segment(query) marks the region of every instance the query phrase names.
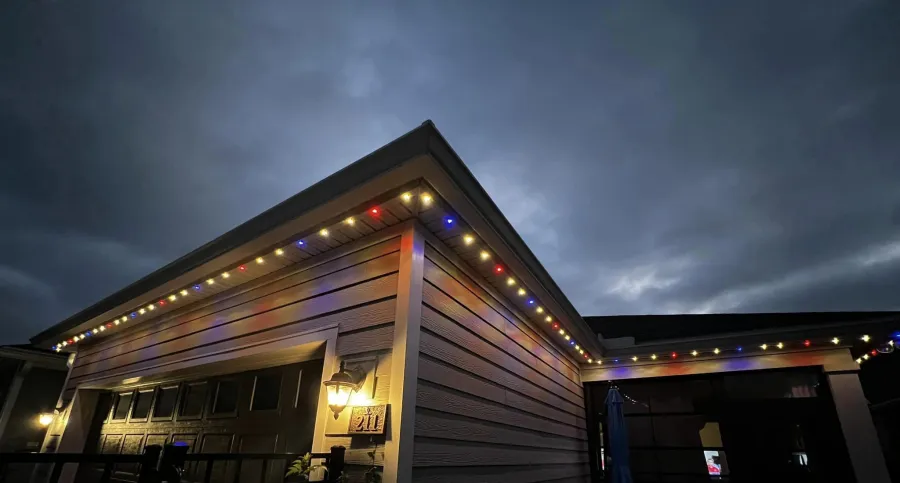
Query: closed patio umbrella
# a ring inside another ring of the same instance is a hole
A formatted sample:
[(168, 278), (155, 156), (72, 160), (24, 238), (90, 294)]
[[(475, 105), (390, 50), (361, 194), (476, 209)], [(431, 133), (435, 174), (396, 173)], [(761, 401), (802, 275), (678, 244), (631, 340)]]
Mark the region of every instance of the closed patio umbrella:
[(629, 462), (629, 451), (627, 439), (627, 430), (625, 426), (623, 411), (623, 398), (616, 387), (611, 386), (608, 392), (606, 400), (607, 416), (607, 430), (609, 442), (609, 451), (611, 459), (611, 477), (608, 481), (612, 483), (632, 483), (632, 479)]

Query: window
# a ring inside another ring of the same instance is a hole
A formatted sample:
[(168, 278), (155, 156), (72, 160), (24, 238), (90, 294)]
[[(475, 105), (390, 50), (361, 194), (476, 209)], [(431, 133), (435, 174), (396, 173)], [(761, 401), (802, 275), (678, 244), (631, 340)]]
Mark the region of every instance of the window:
[(145, 420), (148, 416), (152, 404), (154, 391), (152, 390), (147, 390), (143, 391), (137, 391), (136, 398), (130, 419), (134, 420)]
[(157, 392), (156, 398), (156, 402), (153, 413), (153, 418), (170, 418), (174, 412), (177, 396), (178, 388), (176, 385), (171, 387), (160, 387)]
[(113, 411), (113, 418), (111, 419), (118, 420), (125, 419), (128, 415), (133, 396), (133, 393), (129, 392), (127, 393), (120, 393), (117, 398)]
[(212, 415), (234, 413), (237, 408), (238, 385), (236, 381), (232, 380), (222, 380), (217, 382), (215, 396), (212, 407)]
[(255, 377), (252, 397), (251, 402), (251, 410), (255, 411), (264, 410), (273, 410), (278, 408), (281, 385), (281, 373), (270, 373), (272, 374), (259, 375)]
[(182, 398), (182, 402), (179, 414), (180, 417), (200, 417), (205, 403), (207, 390), (207, 385), (204, 381), (203, 383), (186, 384), (184, 387), (184, 394)]

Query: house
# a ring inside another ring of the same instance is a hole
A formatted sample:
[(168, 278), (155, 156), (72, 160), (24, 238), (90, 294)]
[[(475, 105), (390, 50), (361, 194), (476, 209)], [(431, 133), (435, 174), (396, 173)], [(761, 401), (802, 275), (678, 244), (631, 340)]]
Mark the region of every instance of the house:
[[(763, 374), (770, 369), (811, 368), (827, 380), (837, 425), (829, 435), (847, 440), (846, 457), (858, 481), (887, 481), (876, 438), (845, 335), (833, 344), (813, 330), (809, 346), (761, 337), (772, 348), (701, 354), (691, 361), (686, 341), (668, 341), (656, 347), (604, 339), (573, 306), (430, 121), (220, 237), (32, 338), (34, 345), (74, 355), (55, 419), (44, 441), (44, 451), (133, 453), (150, 444), (182, 442), (196, 452), (321, 452), (334, 445), (345, 446), (349, 473), (355, 480), (372, 465), (381, 469), (385, 482), (434, 481), (586, 481), (603, 476), (602, 391), (608, 381), (656, 380), (658, 376), (722, 373)], [(664, 346), (672, 357), (651, 356)]]
[(0, 452), (39, 451), (68, 370), (66, 356), (47, 349), (38, 349), (25, 345), (0, 346)]

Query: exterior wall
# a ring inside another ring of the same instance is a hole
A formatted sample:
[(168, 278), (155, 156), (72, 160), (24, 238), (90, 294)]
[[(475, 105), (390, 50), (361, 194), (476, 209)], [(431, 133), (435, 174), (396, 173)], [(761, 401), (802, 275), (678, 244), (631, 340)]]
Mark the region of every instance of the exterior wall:
[[(58, 395), (66, 376), (66, 371), (41, 367), (33, 367), (28, 363), (15, 360), (28, 368), (25, 370), (20, 370), (17, 375), (21, 380), (14, 394), (5, 393), (4, 409), (8, 412), (8, 418), (5, 422), (0, 439), (0, 452), (34, 451), (39, 450), (46, 431), (38, 422), (39, 413), (52, 413)], [(14, 381), (9, 381), (11, 386)]]
[[(78, 387), (113, 387), (126, 379), (149, 373), (164, 373), (172, 368), (191, 370), (192, 361), (213, 357), (224, 358), (247, 347), (329, 327), (336, 327), (337, 339), (327, 343), (324, 354), (323, 378), (329, 378), (342, 359), (360, 364), (366, 368), (365, 400), (375, 403), (386, 403), (390, 387), (390, 372), (400, 253), (399, 230), (387, 229), (266, 276), (262, 279), (219, 294), (203, 306), (188, 306), (159, 320), (146, 322), (79, 348), (62, 398), (68, 405)], [(324, 451), (335, 443), (347, 446), (346, 463), (370, 464), (369, 445), (338, 436), (324, 436), (328, 431), (324, 422), (318, 428), (314, 451)], [(54, 447), (66, 425), (67, 411), (53, 424), (45, 446)], [(320, 388), (318, 419), (331, 421), (332, 415), (324, 402), (324, 388)], [(376, 457), (379, 463), (383, 460), (383, 444)]]
[(423, 298), (419, 352), (412, 481), (509, 481), (526, 482), (551, 480), (566, 481), (588, 481), (590, 475), (583, 391), (577, 365), (558, 351), (503, 302), (502, 298), (487, 290), (442, 254), (437, 241), (425, 248)]

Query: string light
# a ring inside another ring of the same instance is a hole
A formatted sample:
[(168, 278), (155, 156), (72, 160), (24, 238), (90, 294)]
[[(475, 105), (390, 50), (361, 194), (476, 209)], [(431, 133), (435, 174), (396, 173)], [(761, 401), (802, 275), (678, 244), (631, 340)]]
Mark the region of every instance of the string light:
[(521, 296), (525, 296), (527, 293), (524, 288), (519, 288), (517, 292), (518, 295)]
[(566, 333), (564, 329), (559, 329), (559, 334), (561, 335), (565, 335)]
[(144, 308), (140, 308), (138, 312), (141, 316), (142, 315), (146, 312)]
[(504, 272), (504, 268), (500, 265), (496, 265), (494, 268), (494, 272), (498, 274), (500, 274)]
[(630, 359), (635, 362), (638, 361), (638, 357), (636, 356), (634, 356)]
[(835, 345), (838, 345), (840, 343), (840, 339), (837, 337), (835, 337), (831, 339), (831, 343)]
[(568, 334), (566, 335), (565, 336), (566, 341), (572, 340), (571, 339), (571, 338)]
[(512, 277), (508, 277), (506, 281), (506, 282), (508, 286), (512, 286), (516, 284), (516, 282), (514, 278)]
[(655, 360), (657, 359), (657, 355), (655, 354), (651, 354), (650, 358), (652, 359), (650, 360)]
[(467, 245), (467, 246), (473, 244), (475, 240), (474, 236), (468, 234), (463, 237), (464, 244)]
[(454, 221), (455, 221), (454, 218), (450, 217), (445, 217), (444, 219), (444, 223), (449, 226), (453, 225)]
[(230, 277), (230, 274), (227, 272), (223, 272), (221, 275), (223, 279), (226, 279)]
[(245, 265), (241, 265), (238, 267), (239, 271), (243, 272), (246, 271), (246, 267)]
[(355, 224), (355, 220), (353, 217), (349, 217), (344, 220), (344, 223), (350, 226), (352, 226)]
[(870, 340), (870, 336), (868, 335), (863, 335), (861, 338), (862, 341), (868, 343)]
[(428, 193), (424, 193), (421, 195), (421, 199), (423, 206), (429, 206), (433, 200), (432, 196)]
[(274, 252), (276, 256), (283, 256), (284, 254), (284, 250), (280, 248), (276, 249), (275, 252)]
[(764, 343), (764, 344), (761, 345), (760, 348), (765, 351), (766, 349), (767, 351), (768, 345)]
[(719, 348), (715, 348), (713, 351), (714, 354), (718, 355), (720, 353), (720, 349)]
[(486, 261), (490, 259), (491, 257), (490, 253), (486, 251), (482, 250), (479, 255), (481, 260), (484, 261)]
[(168, 297), (168, 300), (172, 302), (173, 302), (177, 300), (177, 296), (173, 294)]
[(698, 351), (694, 350), (692, 350), (690, 354), (693, 356), (697, 356), (698, 355)]
[(264, 263), (264, 259), (261, 257), (257, 257), (255, 261), (256, 261), (257, 264), (262, 264)]
[(326, 229), (324, 228), (319, 231), (319, 235), (323, 237), (328, 237), (329, 235), (329, 231)]
[(671, 354), (671, 358), (674, 359), (678, 357), (678, 354), (676, 352), (672, 352)]
[(868, 360), (869, 359), (869, 355), (867, 354), (863, 354), (862, 358), (865, 360)]
[(296, 243), (298, 247), (301, 247), (305, 245), (305, 242), (302, 240), (298, 240)]
[(779, 349), (783, 349), (784, 345), (782, 342), (778, 342), (776, 345), (777, 348)]
[(379, 211), (378, 207), (374, 207), (370, 209), (369, 212), (372, 216), (378, 216), (380, 213), (380, 209)]
[(545, 321), (549, 323), (553, 321), (553, 320), (552, 316), (549, 315), (545, 317)]
[(401, 197), (404, 202), (410, 202), (412, 198), (412, 196), (411, 194), (407, 192), (402, 194)]
[(811, 343), (811, 341), (809, 340), (804, 340), (803, 345), (806, 347), (810, 347)]
[(214, 279), (210, 278), (211, 279), (207, 279), (206, 283), (209, 285), (213, 285), (215, 283)]
[(182, 296), (186, 296), (188, 295), (188, 291), (184, 289), (183, 288), (180, 292), (181, 297)]
[(540, 306), (539, 305), (536, 309), (536, 311), (538, 314), (542, 314), (544, 311), (544, 309)]

